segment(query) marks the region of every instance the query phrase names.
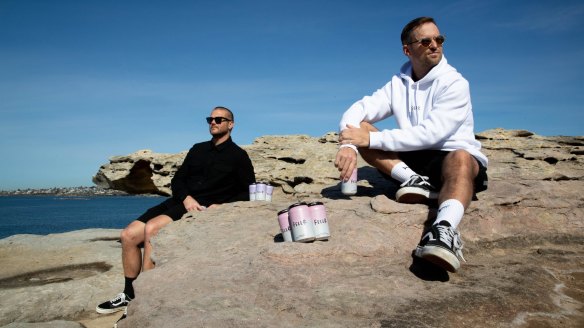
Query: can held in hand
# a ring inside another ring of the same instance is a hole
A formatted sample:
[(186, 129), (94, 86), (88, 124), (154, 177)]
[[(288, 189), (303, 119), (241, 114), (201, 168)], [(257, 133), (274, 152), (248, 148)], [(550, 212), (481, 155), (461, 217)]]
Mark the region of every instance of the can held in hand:
[(287, 242), (291, 242), (293, 241), (290, 224), (289, 219), (289, 211), (288, 209), (284, 209), (278, 212), (278, 220), (280, 228), (281, 233), (284, 241)]
[(330, 238), (330, 234), (327, 216), (325, 207), (322, 202), (315, 202), (308, 204), (309, 212), (310, 210), (310, 215), (314, 225), (315, 235), (315, 240), (327, 240)]
[(355, 195), (357, 192), (357, 168), (355, 168), (352, 173), (351, 178), (347, 181), (342, 180), (341, 186), (341, 190), (344, 195)]
[(310, 216), (310, 212), (308, 207), (306, 203), (301, 202), (290, 205), (288, 214), (292, 231), (292, 237), (295, 242), (309, 242), (315, 240), (314, 225), (312, 220)]
[(256, 199), (256, 192), (257, 186), (254, 182), (254, 184), (249, 185), (249, 200), (251, 201), (255, 201)]

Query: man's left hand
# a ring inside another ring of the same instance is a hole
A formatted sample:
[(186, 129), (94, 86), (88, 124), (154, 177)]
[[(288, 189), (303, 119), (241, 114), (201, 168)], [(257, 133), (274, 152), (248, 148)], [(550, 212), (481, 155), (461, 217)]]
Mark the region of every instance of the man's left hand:
[(340, 144), (350, 144), (354, 145), (358, 147), (368, 148), (370, 142), (369, 135), (369, 131), (368, 129), (356, 127), (349, 124), (347, 124), (347, 128), (341, 131), (339, 138)]

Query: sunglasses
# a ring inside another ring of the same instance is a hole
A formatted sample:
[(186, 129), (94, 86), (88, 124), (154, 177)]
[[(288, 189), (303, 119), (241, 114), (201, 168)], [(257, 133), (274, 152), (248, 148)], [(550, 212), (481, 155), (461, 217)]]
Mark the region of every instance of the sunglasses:
[(424, 47), (429, 47), (431, 44), (433, 39), (434, 40), (435, 40), (438, 46), (443, 44), (445, 40), (445, 36), (441, 35), (439, 35), (437, 36), (432, 38), (428, 37), (429, 38), (423, 38), (409, 43), (406, 45), (410, 45), (419, 42)]
[(211, 124), (214, 120), (215, 124), (220, 124), (224, 121), (230, 121), (232, 120), (222, 117), (206, 117), (206, 120), (208, 124)]

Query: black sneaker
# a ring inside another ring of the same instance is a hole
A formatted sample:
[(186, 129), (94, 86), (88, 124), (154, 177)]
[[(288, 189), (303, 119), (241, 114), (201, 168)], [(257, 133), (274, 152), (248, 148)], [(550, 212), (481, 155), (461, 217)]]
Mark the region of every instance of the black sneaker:
[(118, 327), (118, 323), (123, 320), (127, 317), (127, 306), (126, 309), (125, 309), (123, 314), (116, 322), (113, 327), (113, 328), (117, 328)]
[(434, 200), (438, 198), (438, 193), (435, 187), (428, 182), (429, 178), (424, 176), (417, 175), (413, 175), (409, 180), (401, 184), (399, 189), (396, 194), (396, 201), (402, 203), (414, 204), (417, 203), (424, 203), (428, 200)]
[(122, 292), (115, 297), (111, 300), (100, 304), (96, 307), (96, 311), (101, 314), (106, 314), (113, 313), (118, 311), (125, 310), (127, 306), (132, 299)]
[(462, 249), (463, 247), (459, 232), (446, 221), (443, 221), (436, 225), (433, 225), (430, 229), (422, 238), (414, 253), (417, 257), (425, 259), (437, 265), (450, 272), (456, 272), (460, 267), (460, 259), (466, 262), (462, 254)]

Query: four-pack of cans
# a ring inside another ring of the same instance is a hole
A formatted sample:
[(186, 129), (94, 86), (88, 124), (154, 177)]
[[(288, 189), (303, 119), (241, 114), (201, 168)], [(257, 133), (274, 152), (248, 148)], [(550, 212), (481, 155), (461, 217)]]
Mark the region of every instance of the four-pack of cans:
[(291, 205), (289, 207), (278, 212), (278, 220), (283, 238), (285, 242), (310, 242), (316, 240), (327, 240), (331, 237), (328, 224), (328, 220), (325, 207), (322, 202), (313, 202), (309, 203), (303, 202), (299, 202)]

